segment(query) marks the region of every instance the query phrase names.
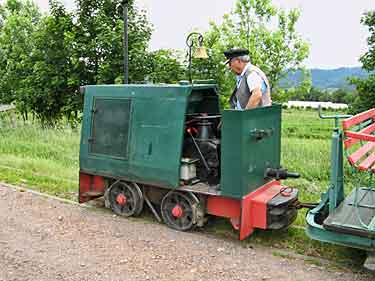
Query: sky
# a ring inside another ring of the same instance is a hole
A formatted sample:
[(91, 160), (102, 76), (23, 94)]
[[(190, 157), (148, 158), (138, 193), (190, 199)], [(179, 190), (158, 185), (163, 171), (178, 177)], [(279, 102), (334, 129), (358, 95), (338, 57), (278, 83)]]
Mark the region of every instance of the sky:
[[(272, 0), (275, 5), (284, 9), (299, 8), (302, 13), (296, 29), (302, 37), (310, 43), (310, 56), (305, 62), (306, 66), (312, 68), (334, 68), (348, 66), (359, 66), (358, 58), (366, 52), (368, 32), (366, 27), (360, 24), (360, 20), (363, 13), (368, 10), (375, 9), (374, 0)], [(186, 48), (185, 43), (186, 36), (194, 29), (203, 32), (208, 30), (210, 21), (221, 23), (223, 15), (231, 11), (236, 0), (135, 0), (138, 6), (146, 10), (150, 21), (154, 25), (154, 30), (150, 45), (151, 50), (162, 48)], [(44, 10), (48, 9), (48, 0), (43, 0), (35, 0)], [(74, 0), (63, 0), (68, 8), (74, 8)]]

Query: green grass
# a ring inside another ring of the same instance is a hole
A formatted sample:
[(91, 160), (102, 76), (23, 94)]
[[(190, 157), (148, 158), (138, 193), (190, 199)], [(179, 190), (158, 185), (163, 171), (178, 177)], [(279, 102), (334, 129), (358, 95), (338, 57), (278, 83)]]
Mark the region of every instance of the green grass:
[(0, 181), (16, 184), (23, 184), (33, 188), (39, 191), (70, 199), (76, 199), (76, 195), (78, 183), (79, 155), (79, 131), (66, 128), (58, 130), (48, 129), (43, 129), (38, 125), (31, 122), (24, 123), (11, 114), (2, 114), (0, 117)]
[[(11, 114), (0, 114), (0, 181), (18, 185), (24, 185), (39, 191), (44, 192), (64, 198), (77, 200), (79, 160), (79, 148), (80, 130), (73, 130), (69, 128), (63, 128), (59, 130), (43, 129), (37, 124), (30, 122), (25, 123), (17, 119)], [(284, 110), (282, 126), (282, 165), (290, 170), (301, 174), (301, 179), (289, 180), (284, 183), (300, 190), (299, 201), (308, 202), (317, 202), (322, 192), (326, 190), (329, 182), (330, 156), (330, 140), (334, 121), (320, 120), (315, 111)], [(343, 247), (334, 246), (311, 240), (304, 233), (303, 228), (305, 224), (305, 211), (301, 211), (295, 223), (296, 227), (283, 231), (258, 231), (244, 242), (244, 244), (259, 243), (275, 248), (288, 249), (301, 254), (360, 263), (364, 257), (363, 252)], [(224, 219), (214, 219), (209, 222), (204, 231), (220, 236), (237, 239), (238, 233), (232, 230), (230, 224)], [(347, 164), (345, 168), (346, 178), (345, 184), (349, 190), (355, 183)]]

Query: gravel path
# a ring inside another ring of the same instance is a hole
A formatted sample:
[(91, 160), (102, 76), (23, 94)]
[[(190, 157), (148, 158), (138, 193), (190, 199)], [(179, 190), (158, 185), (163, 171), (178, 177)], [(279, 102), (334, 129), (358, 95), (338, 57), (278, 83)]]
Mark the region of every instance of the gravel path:
[(345, 280), (375, 280), (374, 276), (341, 272), (307, 264), (302, 261), (273, 256), (270, 250), (262, 247), (246, 248), (232, 241), (225, 241), (197, 233), (183, 233), (172, 230), (163, 225), (148, 223), (140, 219), (127, 219), (115, 217), (110, 212), (100, 212), (36, 195), (29, 192), (22, 192), (0, 185), (0, 281), (31, 280), (35, 281), (70, 280), (101, 280), (121, 281), (134, 280), (231, 280), (259, 280), (298, 281), (307, 280), (312, 281)]

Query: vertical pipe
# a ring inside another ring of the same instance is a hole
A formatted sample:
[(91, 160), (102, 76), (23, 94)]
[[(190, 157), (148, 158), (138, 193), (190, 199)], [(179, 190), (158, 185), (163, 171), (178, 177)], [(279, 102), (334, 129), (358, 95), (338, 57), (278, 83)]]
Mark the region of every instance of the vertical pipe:
[(188, 67), (189, 75), (189, 82), (192, 83), (192, 45), (190, 45), (189, 48), (189, 63)]
[(192, 36), (197, 34), (199, 33), (193, 32), (189, 34), (186, 39), (186, 44), (188, 47), (188, 60), (189, 65), (188, 66), (189, 78), (189, 82), (192, 83), (192, 50), (194, 43)]
[(129, 0), (123, 0), (123, 8), (124, 28), (124, 36), (123, 40), (124, 48), (124, 84), (128, 84), (129, 82), (129, 70), (128, 66), (129, 62), (129, 58), (128, 49), (129, 49), (128, 42), (128, 6)]

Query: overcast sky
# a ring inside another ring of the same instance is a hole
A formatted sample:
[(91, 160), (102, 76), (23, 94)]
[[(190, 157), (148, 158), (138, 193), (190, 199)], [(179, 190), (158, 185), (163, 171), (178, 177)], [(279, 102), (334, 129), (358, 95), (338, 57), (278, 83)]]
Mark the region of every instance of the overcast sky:
[[(375, 9), (375, 0), (272, 0), (276, 5), (287, 9), (297, 7), (301, 9), (302, 14), (298, 24), (297, 29), (304, 39), (310, 43), (311, 47), (310, 56), (306, 61), (307, 67), (330, 68), (360, 65), (358, 58), (365, 52), (367, 47), (366, 40), (368, 33), (366, 28), (360, 24), (360, 18), (366, 10)], [(154, 31), (151, 42), (151, 49), (166, 48), (185, 48), (185, 38), (192, 29), (197, 29), (201, 31), (206, 31), (211, 20), (220, 23), (224, 13), (230, 12), (236, 0), (136, 0), (138, 6), (146, 9), (150, 20), (154, 26)], [(35, 0), (44, 9), (48, 8), (48, 0)], [(73, 0), (62, 1), (70, 8), (74, 7)]]

